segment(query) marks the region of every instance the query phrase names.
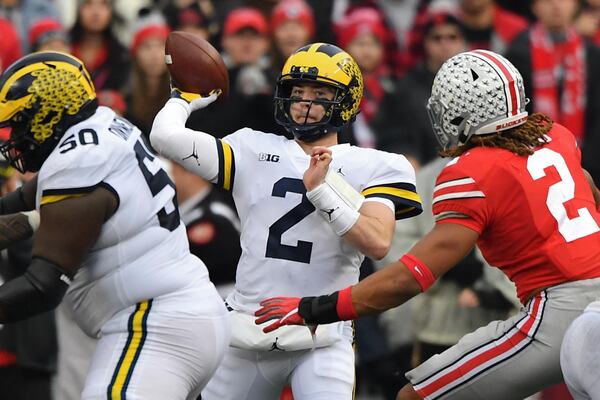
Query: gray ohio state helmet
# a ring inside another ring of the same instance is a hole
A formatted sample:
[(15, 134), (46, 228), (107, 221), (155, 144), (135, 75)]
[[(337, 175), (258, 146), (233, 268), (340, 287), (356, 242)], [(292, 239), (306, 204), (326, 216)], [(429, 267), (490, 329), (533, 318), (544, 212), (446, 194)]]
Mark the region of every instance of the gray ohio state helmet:
[(522, 75), (507, 59), (496, 53), (484, 50), (475, 50), (458, 54), (446, 61), (437, 73), (433, 83), (431, 96), (427, 105), (428, 114), (436, 137), (444, 149), (467, 143), (473, 135), (484, 135), (502, 131), (526, 123), (528, 116), (525, 106), (530, 101), (525, 96)]

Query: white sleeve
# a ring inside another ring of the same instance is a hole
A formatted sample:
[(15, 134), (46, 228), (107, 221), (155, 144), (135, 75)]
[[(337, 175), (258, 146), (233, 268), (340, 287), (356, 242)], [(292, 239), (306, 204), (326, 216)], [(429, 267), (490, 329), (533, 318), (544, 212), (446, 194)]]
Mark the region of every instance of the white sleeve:
[(376, 151), (377, 161), (370, 163), (375, 172), (361, 193), (365, 198), (365, 202), (377, 200), (375, 201), (388, 200), (382, 203), (390, 206), (391, 201), (397, 220), (419, 215), (422, 211), (421, 199), (416, 190), (416, 181), (414, 169), (404, 156), (397, 154), (380, 151)]
[(191, 112), (189, 106), (183, 99), (170, 99), (155, 117), (150, 135), (150, 141), (155, 150), (165, 157), (176, 162), (191, 172), (212, 182), (216, 182), (219, 172), (219, 162), (218, 139), (206, 133), (186, 128), (185, 124)]

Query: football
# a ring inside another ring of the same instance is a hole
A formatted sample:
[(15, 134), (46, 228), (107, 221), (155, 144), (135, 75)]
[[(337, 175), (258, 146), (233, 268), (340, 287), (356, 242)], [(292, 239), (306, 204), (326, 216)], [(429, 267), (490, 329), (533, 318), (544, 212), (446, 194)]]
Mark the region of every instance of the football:
[(222, 89), (221, 99), (227, 97), (229, 90), (229, 77), (227, 69), (218, 51), (207, 41), (195, 34), (179, 31), (173, 31), (168, 36), (165, 47), (165, 60), (174, 86), (183, 91), (207, 96), (214, 89)]

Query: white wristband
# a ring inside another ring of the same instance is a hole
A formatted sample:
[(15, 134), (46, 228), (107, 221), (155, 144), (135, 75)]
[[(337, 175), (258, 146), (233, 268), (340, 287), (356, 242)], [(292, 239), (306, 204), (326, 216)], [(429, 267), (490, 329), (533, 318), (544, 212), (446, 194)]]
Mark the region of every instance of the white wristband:
[(39, 214), (37, 210), (31, 210), (33, 211), (21, 212), (21, 213), (26, 216), (31, 227), (34, 233), (36, 232), (39, 226), (40, 222), (40, 218)]
[(317, 209), (318, 213), (327, 221), (338, 236), (343, 235), (352, 228), (359, 218), (360, 214), (356, 209), (351, 208), (341, 196), (326, 182), (324, 182), (312, 190), (306, 193), (306, 196)]

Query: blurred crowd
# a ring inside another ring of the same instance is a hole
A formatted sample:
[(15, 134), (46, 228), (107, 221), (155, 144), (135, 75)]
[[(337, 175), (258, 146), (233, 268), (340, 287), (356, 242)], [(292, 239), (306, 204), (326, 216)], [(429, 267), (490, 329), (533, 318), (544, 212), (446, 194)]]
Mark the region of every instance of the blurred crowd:
[[(0, 0), (0, 71), (26, 53), (43, 50), (67, 51), (81, 59), (91, 73), (101, 105), (110, 106), (148, 134), (154, 117), (170, 95), (169, 76), (164, 60), (164, 44), (170, 30), (191, 31), (210, 41), (220, 51), (229, 71), (231, 86), (229, 97), (212, 105), (209, 113), (192, 114), (187, 125), (221, 138), (243, 127), (285, 135), (285, 130), (274, 122), (273, 94), (275, 81), (286, 57), (305, 44), (317, 41), (334, 43), (351, 53), (361, 69), (365, 84), (359, 117), (339, 141), (403, 154), (414, 164), (425, 211), (420, 217), (398, 222), (394, 247), (381, 263), (365, 260), (363, 276), (405, 253), (432, 225), (431, 196), (436, 175), (443, 167), (425, 108), (435, 73), (448, 58), (467, 49), (490, 49), (506, 56), (523, 73), (530, 112), (542, 112), (572, 130), (581, 146), (583, 165), (600, 185), (600, 160), (594, 150), (600, 142), (600, 101), (600, 61), (600, 0), (104, 0)], [(356, 322), (358, 398), (392, 399), (405, 382), (403, 372), (456, 343), (461, 336), (490, 321), (503, 318), (519, 306), (511, 283), (474, 252), (428, 291), (411, 302), (378, 318), (366, 318)], [(77, 398), (94, 341), (79, 333), (65, 309), (26, 321), (0, 328), (0, 394), (3, 398), (68, 400)], [(205, 261), (223, 296), (231, 287), (239, 254), (239, 223), (231, 199), (208, 183), (176, 166), (171, 171), (177, 187), (182, 219), (186, 223), (191, 250)], [(0, 275), (4, 281), (22, 272), (28, 264), (29, 242), (0, 253)], [(4, 194), (29, 177), (17, 176), (6, 164), (0, 165), (1, 190)], [(569, 398), (558, 390), (539, 395), (544, 398)]]

